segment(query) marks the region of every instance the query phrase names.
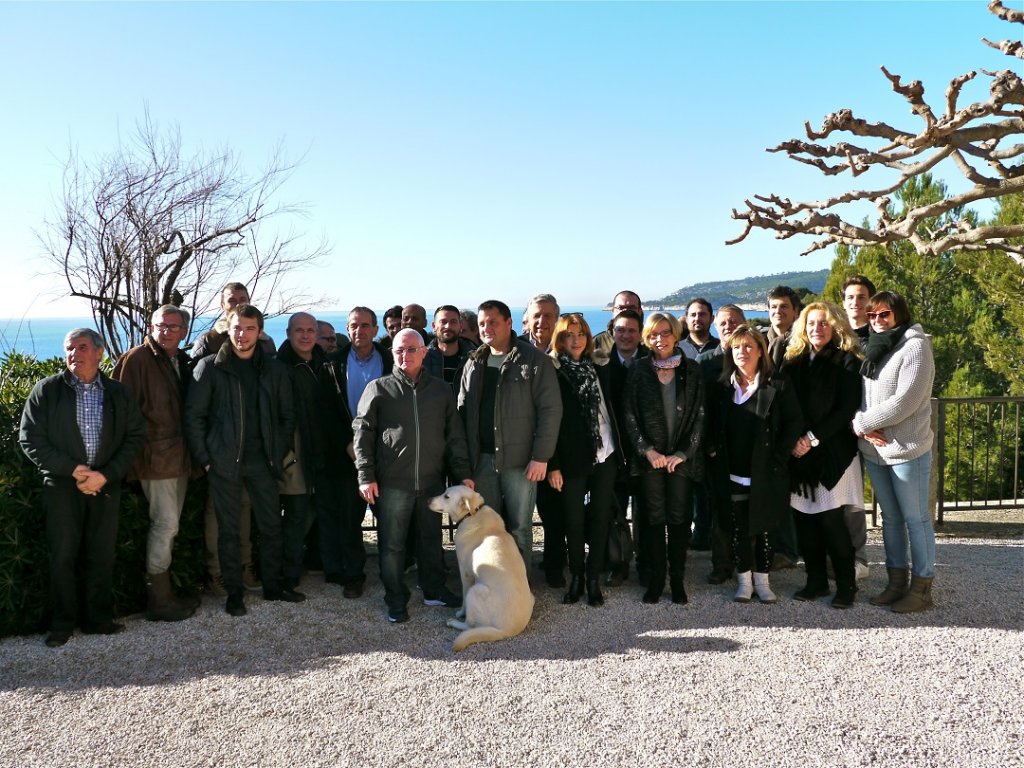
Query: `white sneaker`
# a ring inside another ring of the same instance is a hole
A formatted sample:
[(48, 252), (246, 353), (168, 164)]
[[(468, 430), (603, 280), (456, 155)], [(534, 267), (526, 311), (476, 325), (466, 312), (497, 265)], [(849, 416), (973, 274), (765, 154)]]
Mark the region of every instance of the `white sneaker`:
[(860, 581), (868, 578), (869, 574), (869, 568), (867, 564), (857, 561), (855, 564), (855, 580)]

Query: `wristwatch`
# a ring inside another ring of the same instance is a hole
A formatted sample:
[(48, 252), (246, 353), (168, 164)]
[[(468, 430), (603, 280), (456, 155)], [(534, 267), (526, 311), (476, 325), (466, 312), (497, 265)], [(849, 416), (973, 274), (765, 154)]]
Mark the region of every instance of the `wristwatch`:
[(806, 435), (812, 447), (819, 447), (820, 441), (811, 431), (807, 431)]

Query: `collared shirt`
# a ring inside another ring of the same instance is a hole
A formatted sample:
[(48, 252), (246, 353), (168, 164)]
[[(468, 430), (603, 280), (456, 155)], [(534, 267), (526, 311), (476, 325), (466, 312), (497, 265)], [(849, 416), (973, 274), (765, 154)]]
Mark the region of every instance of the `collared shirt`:
[(383, 375), (383, 360), (376, 348), (372, 348), (370, 357), (366, 360), (361, 360), (356, 353), (354, 346), (349, 351), (347, 365), (347, 387), (348, 401), (354, 413), (366, 387), (373, 380), (379, 378)]
[(632, 368), (637, 358), (635, 349), (633, 355), (627, 358), (622, 356), (616, 347), (615, 352), (623, 366), (627, 369)]
[(96, 460), (100, 444), (103, 421), (103, 389), (100, 377), (96, 376), (92, 383), (87, 384), (73, 374), (68, 373), (69, 380), (75, 388), (76, 396), (76, 419), (80, 434), (86, 449), (87, 464), (92, 467)]
[(704, 343), (699, 345), (687, 334), (676, 346), (688, 359), (696, 360), (697, 356), (703, 352), (716, 348), (720, 345), (720, 340), (714, 336), (710, 336)]

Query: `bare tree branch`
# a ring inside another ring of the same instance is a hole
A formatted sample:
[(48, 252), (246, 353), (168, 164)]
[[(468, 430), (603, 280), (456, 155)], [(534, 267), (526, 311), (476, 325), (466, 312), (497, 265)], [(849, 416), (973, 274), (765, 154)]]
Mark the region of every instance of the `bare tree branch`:
[[(827, 177), (848, 173), (854, 178), (882, 169), (898, 172), (898, 180), (886, 175), (884, 186), (851, 190), (819, 200), (795, 202), (777, 195), (757, 195), (744, 201), (746, 210), (732, 210), (733, 219), (744, 222), (743, 230), (729, 245), (743, 241), (755, 228), (774, 231), (780, 240), (803, 234), (819, 237), (803, 254), (840, 244), (855, 246), (909, 241), (920, 254), (935, 255), (949, 249), (1006, 251), (1018, 264), (1024, 265), (1024, 252), (1009, 240), (1024, 237), (1024, 225), (978, 226), (956, 212), (967, 204), (1024, 191), (1024, 146), (1019, 139), (1024, 133), (1024, 82), (1018, 72), (977, 70), (955, 77), (949, 83), (940, 115), (927, 102), (924, 84), (917, 80), (907, 82), (883, 66), (880, 70), (922, 123), (918, 130), (907, 130), (857, 117), (851, 109), (843, 108), (827, 116), (818, 132), (805, 122), (807, 141), (793, 139), (769, 148), (768, 152), (785, 152), (790, 159), (815, 167)], [(890, 197), (909, 180), (926, 174), (947, 160), (971, 186), (968, 191), (897, 213), (890, 204)], [(880, 213), (874, 227), (854, 224), (844, 218), (845, 205), (870, 201)], [(989, 78), (989, 99), (960, 107), (959, 103), (964, 86), (980, 74)], [(989, 3), (989, 11), (1010, 23), (1024, 23), (1024, 11), (1007, 8), (998, 0)], [(1022, 56), (1021, 42), (996, 44), (985, 42), (1010, 56)], [(951, 215), (956, 225), (929, 229), (926, 223), (945, 215)], [(829, 139), (842, 132), (868, 141), (862, 144)]]

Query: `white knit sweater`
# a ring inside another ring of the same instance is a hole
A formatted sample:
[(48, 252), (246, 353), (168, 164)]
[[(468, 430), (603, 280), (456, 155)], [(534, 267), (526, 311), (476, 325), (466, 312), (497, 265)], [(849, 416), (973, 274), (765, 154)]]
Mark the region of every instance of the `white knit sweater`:
[(859, 440), (859, 447), (866, 460), (879, 464), (893, 465), (910, 461), (926, 453), (932, 447), (931, 410), (930, 400), (934, 378), (934, 360), (931, 342), (919, 324), (910, 327), (891, 353), (880, 361), (876, 378), (864, 378), (862, 406), (853, 419), (853, 428), (859, 434), (882, 429), (888, 442), (879, 448), (863, 439)]

